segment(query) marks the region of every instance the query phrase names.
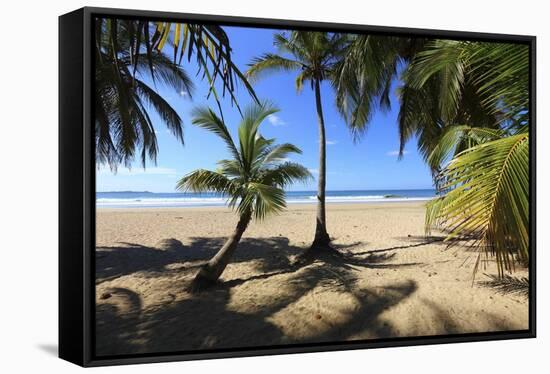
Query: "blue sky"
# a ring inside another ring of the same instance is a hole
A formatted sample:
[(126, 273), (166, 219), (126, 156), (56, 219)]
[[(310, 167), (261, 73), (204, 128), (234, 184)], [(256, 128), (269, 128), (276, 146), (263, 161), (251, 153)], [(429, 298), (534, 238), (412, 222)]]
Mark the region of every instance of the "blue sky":
[[(366, 133), (359, 142), (354, 142), (335, 106), (331, 86), (327, 83), (322, 86), (322, 100), (325, 118), (327, 139), (327, 190), (392, 189), (414, 189), (433, 188), (430, 173), (417, 151), (415, 138), (407, 144), (405, 157), (398, 162), (397, 153), (399, 146), (397, 126), (398, 101), (395, 95), (396, 81), (392, 90), (392, 109), (387, 113), (377, 112), (373, 117)], [(183, 146), (168, 131), (154, 111), (150, 111), (157, 135), (159, 150), (156, 166), (151, 161), (144, 170), (138, 161), (129, 169), (120, 166), (116, 175), (106, 167), (97, 167), (97, 192), (112, 191), (136, 191), (173, 192), (177, 179), (198, 168), (215, 169), (217, 160), (229, 157), (226, 149), (216, 136), (191, 124), (190, 112), (195, 105), (210, 105), (215, 108), (214, 99), (206, 100), (207, 84), (195, 76), (196, 65), (191, 63), (184, 66), (188, 74), (193, 77), (196, 87), (192, 101), (186, 95), (158, 85), (157, 90), (176, 109), (183, 120), (185, 142)], [(303, 155), (292, 156), (292, 160), (303, 164), (315, 175), (318, 168), (318, 134), (314, 94), (307, 83), (302, 92), (297, 94), (294, 87), (295, 73), (274, 73), (261, 79), (254, 85), (258, 98), (271, 100), (281, 111), (270, 118), (259, 128), (265, 137), (276, 138), (278, 143), (290, 142), (302, 149)], [(253, 58), (265, 52), (275, 52), (272, 41), (275, 30), (226, 27), (233, 50), (233, 59), (242, 72)], [(225, 120), (231, 132), (235, 135), (240, 116), (227, 97), (222, 104)], [(252, 101), (243, 86), (238, 89), (238, 99), (241, 106), (245, 106)], [(290, 190), (316, 190), (316, 184), (313, 180), (309, 185), (295, 185)]]

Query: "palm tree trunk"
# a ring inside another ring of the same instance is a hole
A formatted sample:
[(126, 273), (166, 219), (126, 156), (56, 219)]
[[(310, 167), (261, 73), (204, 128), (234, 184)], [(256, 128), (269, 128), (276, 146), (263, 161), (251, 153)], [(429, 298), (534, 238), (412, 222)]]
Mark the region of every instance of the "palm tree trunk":
[(317, 208), (316, 223), (315, 236), (312, 244), (312, 248), (323, 248), (329, 246), (330, 238), (327, 232), (326, 225), (325, 197), (326, 181), (326, 146), (325, 127), (322, 108), (320, 88), (320, 83), (319, 79), (315, 79), (315, 89), (316, 107), (318, 120), (319, 134), (319, 172), (318, 179)]
[(215, 256), (202, 266), (200, 270), (194, 278), (192, 288), (195, 290), (199, 290), (207, 287), (217, 282), (233, 255), (241, 238), (247, 227), (251, 219), (251, 214), (247, 213), (240, 217), (239, 221), (232, 235), (227, 240), (221, 249), (217, 252)]

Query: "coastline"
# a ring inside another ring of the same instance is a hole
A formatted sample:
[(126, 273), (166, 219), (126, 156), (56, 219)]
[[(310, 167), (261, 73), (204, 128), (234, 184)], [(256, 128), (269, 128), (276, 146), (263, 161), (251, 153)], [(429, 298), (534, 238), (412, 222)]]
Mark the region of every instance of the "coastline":
[[(166, 192), (134, 191), (96, 192), (96, 207), (103, 208), (143, 208), (176, 207), (227, 206), (228, 199), (216, 193)], [(435, 197), (435, 191), (431, 189), (386, 190), (330, 190), (326, 192), (325, 204), (345, 204), (399, 202), (427, 201)], [(288, 205), (309, 205), (317, 203), (317, 191), (304, 190), (302, 191), (285, 191), (285, 200)]]
[[(293, 205), (280, 215), (250, 224), (232, 260), (222, 275), (224, 286), (196, 295), (185, 291), (198, 266), (215, 254), (236, 224), (237, 216), (225, 207), (98, 209), (96, 259), (97, 351), (115, 354), (222, 348), (242, 346), (242, 342), (255, 346), (300, 343), (528, 329), (528, 300), (519, 295), (501, 294), (481, 283), (487, 279), (484, 274), (496, 274), (496, 266), (492, 260), (485, 262), (472, 287), (473, 268), (478, 254), (460, 246), (449, 250), (438, 233), (425, 237), (423, 222), (425, 211), (423, 202), (356, 204), (327, 204), (328, 229), (335, 247), (346, 255), (345, 265), (318, 260), (298, 269), (292, 267), (293, 259), (309, 246), (315, 223), (315, 205)], [(515, 276), (528, 276), (526, 270), (520, 269)]]
[[(106, 210), (111, 209), (117, 210), (126, 209), (132, 210), (137, 209), (187, 209), (216, 208), (227, 209), (226, 203), (203, 203), (191, 205), (161, 205), (159, 204), (143, 205), (136, 204), (132, 205), (119, 204), (107, 205), (101, 205), (96, 202), (96, 209)], [(391, 204), (402, 203), (404, 204), (425, 203), (433, 199), (433, 198), (385, 198), (365, 200), (353, 200), (349, 199), (345, 200), (328, 200), (324, 203), (328, 206), (348, 205), (377, 204)], [(301, 206), (316, 206), (316, 201), (299, 201), (287, 200), (287, 208)]]

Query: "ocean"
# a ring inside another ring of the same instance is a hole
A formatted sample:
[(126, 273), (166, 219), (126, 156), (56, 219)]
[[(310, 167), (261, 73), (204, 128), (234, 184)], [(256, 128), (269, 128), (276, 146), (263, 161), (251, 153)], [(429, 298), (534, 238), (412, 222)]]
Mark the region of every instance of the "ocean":
[[(153, 208), (164, 207), (187, 207), (210, 206), (222, 206), (226, 204), (226, 198), (213, 193), (162, 193), (127, 191), (119, 192), (96, 192), (96, 207), (101, 208), (140, 208), (149, 207)], [(414, 201), (427, 201), (435, 196), (435, 189), (411, 189), (407, 190), (366, 190), (326, 191), (326, 203), (368, 203)], [(316, 204), (316, 191), (286, 191), (286, 198), (287, 204)]]

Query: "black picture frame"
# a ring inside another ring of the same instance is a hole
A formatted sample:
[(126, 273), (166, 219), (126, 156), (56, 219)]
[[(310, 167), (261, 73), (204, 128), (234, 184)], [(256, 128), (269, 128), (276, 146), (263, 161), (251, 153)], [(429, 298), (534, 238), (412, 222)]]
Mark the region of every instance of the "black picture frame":
[[(59, 357), (81, 366), (98, 366), (233, 357), (390, 347), (527, 338), (536, 338), (536, 51), (536, 38), (532, 36), (513, 35), (346, 24), (195, 14), (85, 7), (59, 17)], [(530, 201), (529, 326), (527, 330), (382, 339), (368, 341), (354, 341), (251, 348), (241, 348), (201, 351), (123, 355), (104, 357), (97, 357), (94, 352), (95, 342), (95, 291), (94, 282), (95, 218), (95, 171), (93, 111), (93, 17), (111, 17), (154, 20), (191, 21), (198, 23), (213, 23), (229, 26), (242, 26), (337, 31), (405, 36), (409, 35), (441, 38), (522, 43), (530, 47)]]

